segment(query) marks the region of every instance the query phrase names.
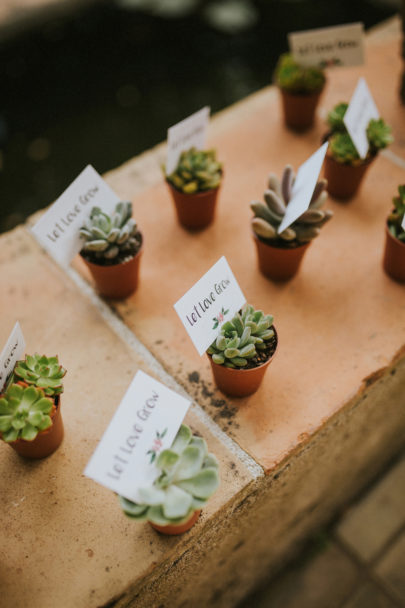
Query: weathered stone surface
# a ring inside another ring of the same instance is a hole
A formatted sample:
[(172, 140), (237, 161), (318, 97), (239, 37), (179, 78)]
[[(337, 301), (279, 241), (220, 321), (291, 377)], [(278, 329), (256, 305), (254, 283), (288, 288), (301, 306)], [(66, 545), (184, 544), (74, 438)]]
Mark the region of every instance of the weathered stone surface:
[(222, 485), (191, 532), (180, 538), (162, 538), (146, 524), (137, 524), (124, 516), (113, 493), (84, 477), (82, 472), (136, 371), (141, 369), (159, 378), (158, 367), (153, 369), (110, 328), (96, 308), (40, 249), (31, 236), (22, 228), (1, 236), (0, 269), (2, 283), (0, 343), (4, 343), (16, 320), (20, 321), (27, 344), (27, 352), (57, 353), (68, 371), (61, 403), (66, 435), (61, 446), (49, 459), (32, 463), (21, 458), (9, 447), (0, 441), (0, 502), (2, 514), (2, 530), (0, 546), (1, 575), (1, 604), (8, 608), (50, 608), (70, 606), (88, 608), (103, 605), (124, 592), (127, 586), (152, 571), (159, 562), (173, 563), (189, 550), (194, 538), (200, 536), (208, 521), (217, 517), (222, 510), (231, 509), (235, 496), (250, 483), (252, 476), (236, 456), (209, 429), (198, 415), (198, 407), (188, 414), (186, 421), (203, 435), (220, 462)]
[(337, 532), (339, 538), (363, 559), (368, 561), (374, 559), (405, 523), (405, 511), (404, 507), (405, 493), (405, 459), (402, 459), (392, 471), (370, 492), (359, 502), (352, 506), (340, 523)]
[(385, 555), (377, 566), (376, 570), (378, 575), (381, 577), (384, 582), (392, 591), (394, 595), (402, 605), (405, 605), (405, 533), (404, 531), (391, 548)]
[(359, 570), (353, 562), (335, 544), (331, 544), (308, 562), (296, 565), (275, 581), (269, 589), (251, 595), (239, 608), (293, 608), (339, 608), (352, 591), (359, 577)]

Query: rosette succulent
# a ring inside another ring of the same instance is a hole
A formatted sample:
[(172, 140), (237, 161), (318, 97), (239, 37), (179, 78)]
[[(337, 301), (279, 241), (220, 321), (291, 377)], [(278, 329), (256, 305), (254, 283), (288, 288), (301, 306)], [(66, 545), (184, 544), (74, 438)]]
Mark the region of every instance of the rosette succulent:
[(400, 185), (398, 188), (399, 195), (393, 198), (394, 209), (393, 210), (388, 217), (387, 221), (389, 230), (392, 235), (400, 241), (405, 243), (405, 231), (402, 227), (403, 220), (405, 215), (405, 185)]
[(218, 336), (208, 349), (207, 352), (211, 356), (214, 363), (231, 368), (242, 368), (247, 366), (250, 361), (254, 362), (258, 357), (258, 352), (268, 350), (271, 344), (275, 342), (275, 332), (272, 327), (273, 323), (273, 315), (265, 315), (261, 310), (255, 310), (253, 306), (247, 304), (229, 321), (225, 322), (222, 326)]
[(222, 164), (216, 160), (216, 150), (200, 150), (193, 148), (182, 152), (177, 166), (174, 172), (166, 176), (166, 179), (178, 190), (186, 194), (192, 194), (218, 188), (222, 177)]
[(66, 371), (59, 363), (58, 356), (51, 357), (41, 356), (36, 352), (33, 356), (26, 355), (25, 360), (17, 361), (11, 378), (11, 382), (15, 382), (20, 379), (28, 384), (41, 388), (46, 396), (55, 397), (63, 392), (63, 386), (62, 379), (65, 375)]
[(0, 398), (0, 428), (1, 438), (6, 442), (13, 442), (20, 438), (30, 442), (35, 439), (39, 432), (48, 429), (52, 424), (52, 422), (50, 414), (55, 406), (50, 398), (46, 397), (42, 389), (31, 386), (26, 387), (15, 384), (11, 384)]
[(281, 88), (293, 94), (309, 94), (321, 90), (325, 83), (325, 76), (323, 70), (317, 67), (305, 67), (296, 62), (291, 54), (287, 53), (280, 56), (276, 69), (275, 74), (277, 85)]
[(161, 526), (182, 524), (190, 518), (194, 511), (201, 509), (219, 486), (218, 463), (214, 455), (208, 453), (207, 444), (203, 438), (193, 435), (188, 426), (182, 424), (170, 448), (163, 450), (155, 461), (156, 466), (161, 473), (152, 486), (138, 490), (142, 502), (136, 503), (121, 496), (119, 498), (121, 506), (125, 514), (140, 521), (147, 520), (154, 524)]
[(111, 215), (106, 214), (98, 207), (93, 207), (89, 218), (80, 229), (80, 236), (84, 241), (81, 253), (88, 261), (102, 265), (110, 265), (122, 263), (132, 258), (140, 249), (142, 242), (142, 237), (132, 216), (132, 203), (120, 201)]
[(321, 227), (333, 216), (333, 211), (321, 209), (327, 198), (326, 186), (328, 182), (323, 178), (316, 184), (308, 210), (304, 213), (287, 228), (278, 235), (277, 229), (285, 215), (287, 206), (292, 196), (292, 190), (295, 179), (295, 175), (291, 165), (287, 165), (283, 172), (281, 182), (274, 173), (269, 175), (268, 188), (264, 193), (264, 203), (260, 201), (252, 201), (250, 205), (255, 215), (251, 221), (252, 229), (260, 239), (275, 247), (292, 248), (308, 242), (319, 235)]
[[(330, 152), (334, 159), (341, 163), (355, 166), (365, 161), (359, 155), (348, 132), (343, 120), (348, 107), (348, 103), (340, 102), (328, 113), (327, 122), (330, 128), (329, 141)], [(391, 128), (385, 123), (383, 119), (371, 119), (367, 128), (367, 137), (369, 144), (369, 148), (367, 157), (372, 157), (380, 150), (388, 146), (393, 140)]]

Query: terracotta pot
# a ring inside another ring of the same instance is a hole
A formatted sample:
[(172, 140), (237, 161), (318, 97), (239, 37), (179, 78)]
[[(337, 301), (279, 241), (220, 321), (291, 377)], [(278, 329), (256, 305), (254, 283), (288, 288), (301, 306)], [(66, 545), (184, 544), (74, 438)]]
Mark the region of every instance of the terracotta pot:
[(386, 234), (385, 247), (383, 261), (383, 266), (386, 273), (392, 278), (400, 282), (405, 282), (405, 244), (393, 236), (390, 232), (386, 224), (385, 233)]
[[(215, 363), (210, 355), (207, 355), (209, 359), (211, 366), (215, 382), (218, 388), (227, 395), (235, 397), (244, 397), (252, 394), (257, 391), (263, 379), (265, 372), (275, 356), (276, 350), (272, 356), (264, 363), (257, 367), (249, 369), (237, 368), (233, 369)], [(274, 328), (276, 339), (276, 349), (278, 345), (278, 337), (276, 329)]]
[(178, 535), (182, 534), (190, 529), (197, 521), (200, 515), (201, 510), (196, 510), (186, 522), (181, 524), (175, 525), (170, 525), (162, 526), (149, 522), (152, 527), (157, 531), (163, 534), (168, 535)]
[(339, 199), (347, 199), (352, 197), (356, 193), (367, 170), (376, 156), (372, 156), (361, 164), (356, 166), (341, 163), (337, 161), (331, 156), (328, 153), (325, 158), (324, 169), (324, 176), (328, 181), (327, 191), (332, 197)]
[(169, 189), (174, 203), (179, 223), (184, 227), (191, 230), (196, 230), (204, 228), (211, 224), (214, 220), (215, 210), (219, 188), (193, 194), (186, 194), (173, 187), (171, 183), (166, 180)]
[(263, 275), (275, 281), (285, 281), (290, 279), (297, 273), (303, 257), (311, 242), (309, 242), (294, 248), (288, 249), (271, 246), (259, 239), (255, 233), (253, 235), (257, 250), (259, 268)]
[(34, 440), (30, 441), (19, 439), (8, 444), (21, 456), (32, 459), (39, 459), (47, 457), (57, 449), (61, 443), (64, 435), (64, 430), (61, 412), (61, 399), (59, 395), (55, 399), (56, 410), (52, 418), (53, 425), (48, 429), (40, 432)]
[(285, 122), (287, 126), (296, 131), (302, 131), (307, 129), (313, 125), (315, 116), (315, 111), (319, 101), (322, 90), (308, 94), (294, 94), (280, 88)]
[(81, 256), (88, 267), (94, 279), (97, 289), (101, 295), (111, 298), (119, 299), (120, 298), (125, 298), (132, 294), (138, 287), (140, 259), (143, 251), (143, 242), (141, 247), (137, 254), (127, 262), (108, 266), (101, 265), (90, 262), (81, 254)]

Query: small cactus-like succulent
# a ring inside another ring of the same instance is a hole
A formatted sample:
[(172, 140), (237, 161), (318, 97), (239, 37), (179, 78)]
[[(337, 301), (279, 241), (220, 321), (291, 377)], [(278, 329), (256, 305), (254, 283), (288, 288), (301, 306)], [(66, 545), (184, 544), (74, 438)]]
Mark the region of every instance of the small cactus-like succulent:
[(138, 490), (143, 502), (135, 503), (119, 495), (120, 505), (127, 516), (142, 521), (146, 520), (161, 526), (182, 524), (190, 518), (194, 511), (201, 509), (219, 486), (218, 463), (214, 455), (209, 453), (204, 439), (193, 434), (188, 426), (182, 424), (170, 448), (162, 451), (155, 461), (157, 468), (161, 471), (160, 475), (150, 487)]
[(21, 386), (17, 384), (11, 384), (0, 398), (0, 428), (1, 438), (6, 442), (13, 442), (20, 438), (30, 442), (35, 439), (39, 432), (48, 429), (52, 424), (52, 420), (50, 415), (55, 406), (50, 398), (46, 397), (42, 389), (31, 386)]
[(186, 194), (192, 194), (218, 188), (220, 184), (222, 176), (222, 164), (216, 160), (216, 150), (199, 150), (194, 147), (190, 149), (182, 152), (177, 166), (174, 172), (173, 172), (165, 178), (178, 190)]
[(399, 195), (393, 198), (394, 209), (393, 210), (388, 217), (387, 221), (389, 230), (392, 235), (399, 240), (405, 244), (405, 231), (402, 227), (402, 223), (405, 215), (405, 185), (399, 185), (398, 188)]
[(259, 238), (276, 247), (293, 248), (309, 241), (319, 235), (321, 227), (333, 216), (333, 212), (329, 210), (325, 211), (321, 209), (327, 198), (326, 187), (328, 182), (323, 178), (316, 184), (309, 207), (294, 223), (279, 234), (277, 232), (278, 227), (282, 221), (288, 204), (291, 198), (295, 176), (291, 165), (287, 165), (283, 172), (281, 183), (275, 174), (269, 174), (268, 188), (264, 193), (265, 203), (258, 201), (252, 201), (250, 205), (255, 215), (251, 221), (252, 229)]
[[(329, 139), (329, 147), (332, 157), (339, 162), (355, 166), (365, 162), (360, 157), (348, 133), (343, 120), (348, 107), (348, 103), (342, 102), (334, 107), (329, 113), (327, 117), (327, 122), (330, 128)], [(380, 150), (388, 146), (393, 140), (391, 128), (387, 125), (383, 119), (371, 119), (367, 128), (367, 136), (369, 147), (367, 158), (374, 156)]]
[(293, 94), (307, 94), (319, 91), (323, 88), (326, 79), (323, 70), (317, 67), (305, 67), (296, 62), (291, 54), (287, 53), (280, 56), (279, 60), (276, 67), (275, 74), (277, 85), (281, 88)]
[(17, 361), (11, 378), (11, 382), (15, 382), (18, 380), (22, 380), (27, 383), (43, 390), (45, 395), (53, 397), (62, 393), (63, 389), (62, 379), (65, 375), (66, 371), (59, 363), (57, 356), (52, 357), (40, 356), (37, 352), (33, 356), (26, 355), (25, 360)]
[(132, 202), (121, 202), (116, 205), (115, 209), (111, 215), (106, 214), (98, 207), (93, 207), (89, 218), (80, 229), (80, 235), (84, 242), (81, 253), (88, 261), (102, 265), (110, 265), (122, 263), (132, 258), (140, 249), (142, 242), (142, 237), (132, 216)]
[(275, 333), (272, 327), (273, 323), (273, 315), (265, 315), (261, 310), (255, 310), (253, 306), (246, 304), (240, 312), (236, 313), (232, 319), (222, 325), (220, 332), (218, 336), (208, 349), (207, 353), (212, 356), (213, 362), (220, 365), (231, 368), (242, 368), (247, 366), (250, 361), (257, 364), (263, 363), (258, 355), (260, 351), (269, 350), (270, 342), (275, 340)]

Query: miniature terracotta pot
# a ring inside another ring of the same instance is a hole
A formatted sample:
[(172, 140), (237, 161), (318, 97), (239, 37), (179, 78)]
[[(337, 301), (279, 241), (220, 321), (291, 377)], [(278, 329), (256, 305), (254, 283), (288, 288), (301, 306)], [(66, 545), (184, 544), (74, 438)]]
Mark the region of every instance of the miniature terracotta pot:
[(141, 247), (137, 254), (128, 261), (123, 263), (106, 266), (101, 265), (90, 262), (81, 254), (81, 256), (88, 267), (94, 279), (97, 289), (101, 295), (114, 299), (125, 298), (135, 292), (138, 286), (140, 260), (143, 250), (143, 242)]
[(309, 242), (294, 248), (289, 249), (271, 246), (259, 239), (255, 233), (253, 233), (254, 239), (256, 245), (257, 251), (259, 268), (263, 275), (275, 281), (285, 281), (290, 279), (297, 273), (303, 257), (310, 244)]
[(360, 185), (367, 170), (375, 157), (374, 155), (357, 166), (353, 166), (336, 161), (331, 155), (327, 154), (325, 158), (324, 167), (324, 177), (328, 180), (327, 190), (330, 195), (338, 199), (348, 199), (355, 195)]
[(383, 266), (386, 273), (392, 278), (401, 282), (405, 282), (405, 244), (391, 234), (386, 224), (385, 235), (386, 233), (385, 247), (383, 261)]
[(235, 397), (244, 397), (252, 394), (258, 390), (263, 379), (265, 372), (275, 356), (278, 344), (278, 337), (276, 329), (273, 327), (276, 338), (276, 349), (266, 362), (259, 366), (251, 369), (235, 368), (230, 368), (215, 363), (210, 355), (207, 355), (209, 359), (211, 366), (215, 382), (218, 388), (227, 395)]
[(61, 399), (59, 395), (55, 399), (56, 410), (52, 418), (52, 426), (44, 431), (39, 432), (37, 436), (34, 440), (30, 441), (19, 439), (8, 444), (21, 456), (32, 459), (39, 459), (47, 457), (57, 449), (61, 443), (64, 435), (64, 428), (61, 413)]
[(166, 180), (169, 189), (174, 203), (179, 223), (185, 228), (192, 230), (196, 230), (204, 228), (211, 224), (214, 220), (216, 204), (219, 190), (218, 188), (192, 194), (186, 194), (173, 187), (171, 183)]
[(282, 105), (284, 113), (284, 117), (286, 125), (294, 130), (301, 131), (307, 129), (313, 125), (315, 116), (315, 112), (323, 89), (313, 93), (307, 94), (294, 94), (280, 88), (281, 93)]
[(197, 521), (200, 515), (201, 510), (196, 510), (186, 522), (181, 524), (175, 525), (170, 525), (162, 526), (149, 522), (152, 527), (157, 531), (163, 534), (168, 535), (178, 535), (182, 534), (190, 529)]

